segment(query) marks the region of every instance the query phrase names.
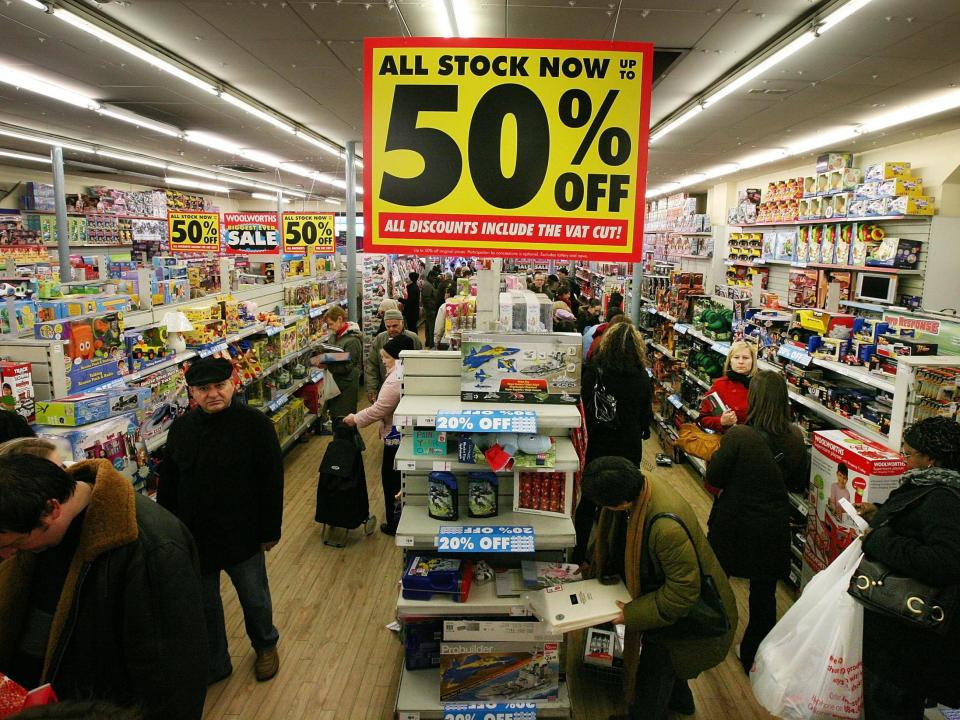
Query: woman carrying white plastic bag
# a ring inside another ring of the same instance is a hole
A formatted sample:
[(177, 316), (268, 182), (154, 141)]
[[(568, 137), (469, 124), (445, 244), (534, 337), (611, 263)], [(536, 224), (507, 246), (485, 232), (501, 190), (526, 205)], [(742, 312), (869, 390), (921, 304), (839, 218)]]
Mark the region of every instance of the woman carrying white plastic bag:
[(812, 579), (797, 602), (793, 605), (759, 646), (751, 676), (753, 691), (759, 703), (775, 716), (787, 720), (820, 720), (831, 719), (856, 720), (861, 717), (863, 704), (862, 651), (863, 608), (847, 592), (850, 578), (862, 558), (861, 541), (858, 537), (833, 563)]

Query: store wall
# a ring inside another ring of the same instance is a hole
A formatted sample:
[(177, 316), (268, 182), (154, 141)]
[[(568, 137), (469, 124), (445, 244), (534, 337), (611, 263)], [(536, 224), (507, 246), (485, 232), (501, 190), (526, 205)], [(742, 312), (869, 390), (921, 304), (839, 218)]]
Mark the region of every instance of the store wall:
[[(30, 167), (21, 167), (0, 165), (0, 209), (16, 209), (20, 207), (21, 186), (15, 187), (7, 196), (2, 195), (19, 182), (31, 181), (52, 184), (52, 173), (47, 169), (40, 169), (34, 164)], [(276, 211), (276, 202), (252, 198), (244, 193), (239, 193), (233, 197), (214, 195), (180, 187), (185, 192), (203, 195), (223, 212), (235, 212), (243, 210), (258, 211)], [(101, 185), (131, 191), (139, 191), (158, 187), (105, 179), (101, 177), (80, 175), (68, 173), (65, 177), (66, 193), (87, 193), (90, 186)], [(345, 206), (337, 204), (315, 201), (302, 201), (296, 200), (283, 207), (287, 210), (297, 210), (334, 212), (344, 210)]]

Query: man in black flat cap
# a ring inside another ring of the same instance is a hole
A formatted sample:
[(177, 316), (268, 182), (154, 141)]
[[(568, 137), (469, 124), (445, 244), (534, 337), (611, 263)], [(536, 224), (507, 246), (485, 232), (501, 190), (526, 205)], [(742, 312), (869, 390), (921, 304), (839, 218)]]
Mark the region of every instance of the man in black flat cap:
[(180, 518), (194, 536), (199, 551), (203, 598), (208, 638), (208, 684), (224, 679), (232, 673), (220, 589), (220, 572), (225, 569), (236, 590), (243, 611), (246, 630), (256, 653), (254, 669), (258, 681), (270, 680), (279, 670), (279, 658), (276, 647), (279, 635), (272, 621), (272, 607), (264, 555), (280, 540), (283, 505), (283, 467), (281, 447), (270, 419), (259, 411), (234, 400), (233, 366), (227, 359), (207, 358), (194, 362), (186, 372), (186, 382), (198, 407), (175, 421), (169, 431), (164, 459), (161, 465), (157, 501)]

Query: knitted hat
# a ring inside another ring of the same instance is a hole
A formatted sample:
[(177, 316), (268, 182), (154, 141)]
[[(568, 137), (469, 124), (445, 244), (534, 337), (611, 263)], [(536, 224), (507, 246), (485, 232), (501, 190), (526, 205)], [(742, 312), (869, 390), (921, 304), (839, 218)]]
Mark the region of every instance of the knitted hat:
[(384, 298), (381, 302), (378, 308), (378, 313), (385, 313), (390, 310), (397, 310), (399, 306), (396, 300), (388, 298)]
[(398, 309), (394, 308), (386, 311), (383, 317), (384, 321), (393, 320), (404, 320), (402, 313)]
[(405, 334), (390, 338), (384, 345), (383, 350), (394, 359), (399, 358), (400, 354), (403, 350), (414, 350), (414, 340)]

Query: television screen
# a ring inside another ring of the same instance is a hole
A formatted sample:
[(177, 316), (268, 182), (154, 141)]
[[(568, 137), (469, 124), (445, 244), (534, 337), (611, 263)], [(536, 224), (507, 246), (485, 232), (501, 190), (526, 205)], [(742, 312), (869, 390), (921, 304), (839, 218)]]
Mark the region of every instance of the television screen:
[(897, 281), (896, 277), (892, 275), (865, 273), (860, 273), (858, 279), (858, 287), (857, 298), (861, 300), (871, 300), (888, 303), (893, 302), (895, 295)]

